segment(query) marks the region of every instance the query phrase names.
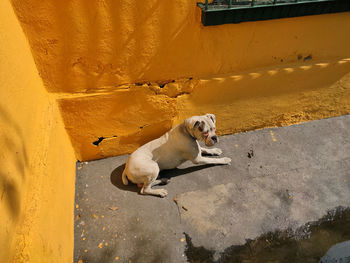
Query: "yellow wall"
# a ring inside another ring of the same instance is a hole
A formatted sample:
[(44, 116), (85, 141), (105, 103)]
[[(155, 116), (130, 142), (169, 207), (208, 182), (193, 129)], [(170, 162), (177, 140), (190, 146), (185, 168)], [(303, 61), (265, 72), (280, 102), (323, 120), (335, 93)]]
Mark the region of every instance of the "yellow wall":
[[(162, 1), (158, 0), (141, 1), (137, 0), (101, 0), (89, 1), (67, 0), (60, 1), (48, 0), (12, 0), (17, 14), (28, 37), (38, 69), (48, 90), (59, 95), (63, 119), (79, 160), (88, 160), (131, 152), (142, 143), (158, 136), (178, 122), (191, 115), (209, 112), (217, 114), (219, 134), (236, 132), (270, 126), (283, 125), (349, 113), (349, 87), (340, 83), (348, 82), (346, 75), (350, 70), (350, 33), (350, 13), (342, 13), (208, 27), (202, 27), (200, 20), (200, 10), (196, 5), (197, 0)], [(107, 137), (97, 146), (91, 144), (100, 137)]]
[[(210, 27), (204, 28), (200, 22), (200, 10), (196, 6), (197, 0), (160, 1), (117, 0), (73, 1), (12, 0), (14, 11), (9, 1), (0, 1), (0, 85), (2, 98), (0, 102), (0, 211), (0, 262), (72, 262), (73, 244), (73, 216), (75, 159), (70, 140), (78, 160), (89, 160), (130, 152), (140, 145), (160, 135), (188, 116), (210, 112), (216, 114), (218, 121), (218, 132), (222, 134), (272, 126), (289, 124), (350, 113), (350, 33), (350, 14), (344, 13)], [(30, 43), (31, 51), (18, 22), (17, 16)], [(98, 146), (91, 144), (100, 137), (105, 138)]]
[(0, 88), (1, 92), (0, 109), (0, 214), (0, 262), (72, 262), (73, 256), (73, 225), (75, 166), (75, 158), (58, 109), (56, 99), (47, 93), (39, 76), (32, 57), (29, 46), (16, 17), (10, 1), (0, 1)]

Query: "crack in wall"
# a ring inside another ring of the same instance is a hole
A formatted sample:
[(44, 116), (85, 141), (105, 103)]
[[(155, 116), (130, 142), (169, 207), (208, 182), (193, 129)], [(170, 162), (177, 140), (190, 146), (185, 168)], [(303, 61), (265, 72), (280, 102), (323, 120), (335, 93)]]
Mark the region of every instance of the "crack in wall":
[(104, 95), (108, 95), (112, 94), (116, 92), (122, 92), (129, 91), (134, 88), (145, 88), (149, 89), (154, 92), (155, 95), (165, 95), (171, 98), (176, 98), (182, 95), (187, 95), (191, 93), (196, 85), (199, 83), (199, 79), (195, 79), (191, 77), (183, 79), (176, 79), (164, 81), (150, 82), (139, 82), (119, 85), (113, 86), (102, 86), (82, 92), (76, 93), (56, 93), (55, 95), (56, 99), (71, 99), (89, 97)]
[(94, 144), (92, 145), (99, 146), (100, 143), (105, 140), (117, 138), (117, 136), (115, 135), (111, 137), (102, 137), (104, 136), (97, 138), (99, 139), (95, 141), (91, 143)]

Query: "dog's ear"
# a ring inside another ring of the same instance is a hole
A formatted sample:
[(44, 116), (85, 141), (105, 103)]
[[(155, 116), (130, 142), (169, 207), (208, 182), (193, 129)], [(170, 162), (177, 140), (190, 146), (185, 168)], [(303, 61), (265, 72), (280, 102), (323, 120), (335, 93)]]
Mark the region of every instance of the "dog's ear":
[(193, 127), (193, 129), (196, 129), (198, 126), (198, 128), (201, 133), (204, 129), (205, 123), (204, 121), (196, 121)]
[(190, 130), (193, 131), (198, 128), (200, 132), (201, 130), (201, 133), (204, 129), (205, 124), (204, 121), (199, 121), (192, 117), (190, 118), (189, 118), (184, 121), (185, 125), (189, 131)]
[(199, 126), (200, 122), (195, 120), (192, 116), (191, 118), (185, 119), (184, 123), (188, 131), (192, 131)]
[(203, 121), (196, 121), (194, 125), (193, 124), (193, 129), (196, 129), (198, 126), (198, 128), (201, 133), (204, 129), (205, 122)]
[(200, 122), (198, 121), (196, 121), (193, 126), (193, 129), (197, 128), (198, 126), (199, 128)]
[(215, 125), (216, 122), (216, 118), (214, 114), (206, 114), (206, 117), (210, 118)]

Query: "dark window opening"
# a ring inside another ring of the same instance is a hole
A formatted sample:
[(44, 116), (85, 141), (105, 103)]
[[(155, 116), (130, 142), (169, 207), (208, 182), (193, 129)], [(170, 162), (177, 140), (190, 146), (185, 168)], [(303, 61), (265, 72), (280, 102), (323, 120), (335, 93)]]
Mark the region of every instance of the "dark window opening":
[(206, 26), (245, 22), (250, 21), (259, 21), (263, 20), (283, 18), (314, 15), (350, 11), (350, 0), (214, 0), (210, 2), (207, 0), (198, 4), (202, 11), (202, 24)]

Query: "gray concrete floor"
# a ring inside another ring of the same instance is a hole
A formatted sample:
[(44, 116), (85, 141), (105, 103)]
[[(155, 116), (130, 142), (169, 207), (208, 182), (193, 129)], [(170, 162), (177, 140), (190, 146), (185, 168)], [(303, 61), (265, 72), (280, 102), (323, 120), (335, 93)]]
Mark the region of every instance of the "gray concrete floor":
[[(223, 155), (232, 158), (232, 164), (228, 166), (197, 166), (187, 163), (177, 169), (160, 172), (161, 176), (171, 178), (170, 184), (163, 186), (169, 193), (166, 198), (139, 195), (136, 185), (122, 186), (121, 177), (127, 156), (120, 156), (77, 165), (75, 224), (75, 245), (74, 258), (75, 262), (152, 262), (265, 262), (257, 260), (246, 261), (229, 259), (225, 255), (230, 247), (231, 254), (247, 244), (251, 245), (253, 240), (269, 240), (263, 236), (269, 233), (286, 233), (287, 238), (302, 239), (310, 239), (310, 233), (306, 228), (322, 218), (320, 225), (333, 219), (324, 219), (328, 212), (342, 206), (341, 211), (347, 211), (345, 207), (350, 207), (350, 115), (285, 127), (272, 128), (221, 137), (217, 146), (223, 150)], [(323, 255), (330, 246), (350, 238), (350, 214), (346, 214), (345, 221), (341, 223), (343, 227), (337, 227), (336, 237), (324, 238), (316, 244), (308, 244), (323, 249), (314, 259)], [(335, 231), (329, 230), (330, 236)], [(282, 260), (273, 262), (288, 262)]]

